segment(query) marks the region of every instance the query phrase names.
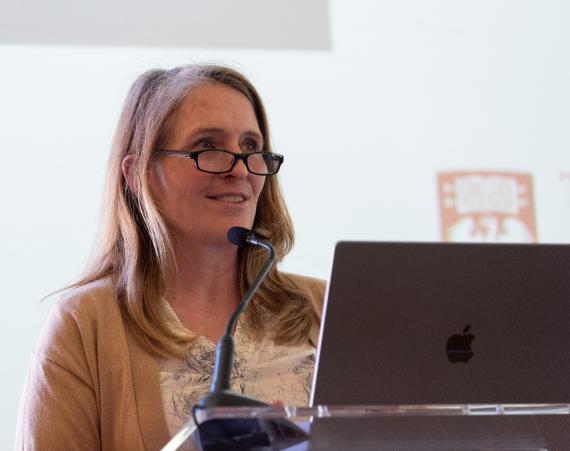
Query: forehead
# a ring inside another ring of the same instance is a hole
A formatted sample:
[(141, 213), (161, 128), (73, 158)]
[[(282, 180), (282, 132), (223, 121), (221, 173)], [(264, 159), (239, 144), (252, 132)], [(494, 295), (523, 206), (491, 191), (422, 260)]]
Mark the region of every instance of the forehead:
[(193, 87), (182, 101), (177, 111), (177, 116), (183, 116), (187, 119), (207, 119), (211, 117), (218, 119), (224, 118), (229, 119), (247, 121), (257, 121), (253, 107), (250, 101), (244, 94), (237, 90), (219, 83), (209, 83)]
[[(219, 83), (209, 83), (192, 88), (173, 115), (172, 120), (167, 130), (165, 146), (176, 147), (193, 145), (195, 140), (203, 137), (211, 132), (206, 133), (205, 130), (216, 130), (215, 135), (229, 140), (233, 143), (245, 136), (250, 136), (263, 142), (264, 138), (261, 131), (252, 105), (248, 98), (239, 91)], [(227, 143), (220, 143), (221, 146)]]

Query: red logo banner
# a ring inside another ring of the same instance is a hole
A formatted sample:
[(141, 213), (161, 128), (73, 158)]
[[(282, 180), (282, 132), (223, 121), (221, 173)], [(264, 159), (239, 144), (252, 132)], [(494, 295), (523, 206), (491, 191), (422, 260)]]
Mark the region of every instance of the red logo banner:
[(438, 183), (442, 239), (446, 241), (459, 242), (537, 242), (537, 236), (531, 175), (527, 174), (500, 172), (476, 171), (472, 172), (447, 172), (438, 174)]

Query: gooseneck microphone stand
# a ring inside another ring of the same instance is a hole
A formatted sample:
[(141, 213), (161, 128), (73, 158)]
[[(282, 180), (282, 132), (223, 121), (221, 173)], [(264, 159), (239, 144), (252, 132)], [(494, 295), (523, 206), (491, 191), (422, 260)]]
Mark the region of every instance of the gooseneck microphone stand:
[(247, 229), (239, 227), (231, 227), (228, 232), (228, 240), (239, 247), (258, 246), (264, 248), (268, 253), (268, 257), (262, 268), (231, 317), (226, 327), (224, 335), (220, 339), (217, 346), (213, 380), (209, 394), (198, 403), (199, 407), (204, 408), (218, 406), (267, 406), (267, 404), (250, 397), (231, 391), (231, 376), (234, 360), (234, 342), (233, 335), (238, 318), (245, 309), (268, 274), (275, 260), (275, 252), (273, 247), (268, 243), (258, 239), (252, 232)]
[(239, 247), (260, 246), (269, 253), (266, 261), (227, 324), (224, 335), (220, 339), (217, 346), (214, 373), (210, 393), (197, 403), (192, 410), (199, 433), (200, 445), (204, 451), (230, 450), (267, 449), (275, 450), (286, 448), (307, 440), (307, 434), (295, 424), (283, 418), (269, 419), (248, 418), (220, 419), (210, 419), (199, 423), (196, 418), (195, 411), (215, 407), (235, 407), (239, 406), (260, 407), (271, 407), (270, 405), (256, 399), (231, 390), (231, 377), (234, 361), (234, 342), (233, 335), (238, 318), (245, 309), (268, 274), (275, 260), (275, 251), (270, 244), (257, 238), (250, 230), (240, 227), (231, 227), (228, 232), (228, 240)]

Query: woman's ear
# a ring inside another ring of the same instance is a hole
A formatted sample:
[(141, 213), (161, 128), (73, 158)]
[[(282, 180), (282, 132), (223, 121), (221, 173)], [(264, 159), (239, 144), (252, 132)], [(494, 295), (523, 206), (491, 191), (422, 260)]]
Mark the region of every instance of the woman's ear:
[(135, 173), (136, 157), (130, 153), (129, 155), (125, 156), (122, 162), (121, 169), (126, 182), (129, 189), (132, 193), (136, 194), (135, 181), (134, 177)]

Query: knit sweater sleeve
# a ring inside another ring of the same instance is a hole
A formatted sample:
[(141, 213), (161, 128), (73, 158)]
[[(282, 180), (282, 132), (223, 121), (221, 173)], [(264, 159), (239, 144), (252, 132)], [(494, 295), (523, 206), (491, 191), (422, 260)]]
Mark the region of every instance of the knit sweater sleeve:
[(50, 313), (33, 354), (20, 406), (20, 411), (16, 437), (16, 449), (34, 450), (74, 449), (101, 449), (96, 373), (92, 370), (95, 363), (90, 360), (88, 348), (90, 339), (81, 328), (72, 305), (60, 303)]

